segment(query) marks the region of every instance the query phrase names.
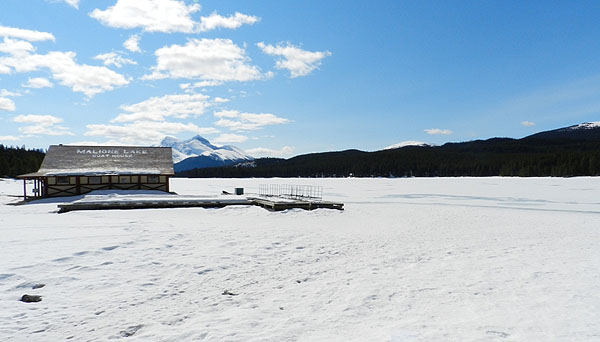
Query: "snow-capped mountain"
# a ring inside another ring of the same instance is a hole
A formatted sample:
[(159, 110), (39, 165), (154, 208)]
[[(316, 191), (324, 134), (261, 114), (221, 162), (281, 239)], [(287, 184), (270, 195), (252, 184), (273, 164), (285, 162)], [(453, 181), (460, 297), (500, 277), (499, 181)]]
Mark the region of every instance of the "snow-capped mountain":
[(409, 146), (428, 146), (429, 144), (419, 141), (405, 141), (398, 143), (384, 148), (383, 150), (395, 149), (404, 147)]
[(571, 126), (548, 131), (540, 132), (524, 138), (525, 139), (557, 139), (580, 140), (600, 140), (600, 121), (595, 122), (587, 122)]
[(188, 170), (196, 168), (212, 167), (229, 165), (254, 159), (254, 158), (235, 146), (226, 145), (224, 146), (217, 146), (212, 144), (206, 139), (199, 135), (187, 140), (181, 140), (171, 137), (165, 137), (160, 144), (161, 147), (172, 147), (173, 155), (174, 168), (176, 172)]
[(598, 122), (588, 122), (572, 126), (568, 127), (567, 129), (591, 129), (600, 128), (600, 121), (596, 121)]

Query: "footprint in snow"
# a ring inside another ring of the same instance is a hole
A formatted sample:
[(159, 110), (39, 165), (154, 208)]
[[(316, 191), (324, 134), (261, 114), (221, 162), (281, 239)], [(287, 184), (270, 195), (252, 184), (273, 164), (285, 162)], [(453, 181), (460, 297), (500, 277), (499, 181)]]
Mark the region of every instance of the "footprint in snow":
[(62, 262), (67, 261), (73, 258), (71, 257), (61, 257), (63, 258), (58, 258), (51, 261), (58, 262)]
[(0, 274), (0, 280), (3, 280), (11, 277), (15, 275), (16, 274)]
[(134, 326), (131, 326), (127, 328), (124, 330), (120, 331), (120, 335), (123, 337), (129, 337), (134, 335), (137, 331), (143, 327), (143, 325), (138, 325)]
[(213, 271), (213, 269), (209, 268), (202, 270), (196, 273), (199, 275), (202, 275)]
[(497, 336), (498, 337), (505, 338), (509, 336), (509, 334), (501, 331), (497, 331), (489, 330), (485, 332), (489, 335)]

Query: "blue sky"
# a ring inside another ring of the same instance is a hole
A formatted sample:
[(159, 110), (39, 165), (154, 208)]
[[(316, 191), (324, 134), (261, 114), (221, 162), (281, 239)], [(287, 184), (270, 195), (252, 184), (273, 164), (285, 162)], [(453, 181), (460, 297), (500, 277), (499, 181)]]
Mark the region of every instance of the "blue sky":
[(289, 156), (311, 152), (348, 149), (377, 150), (409, 140), (438, 144), (499, 136), (516, 138), (540, 131), (600, 119), (600, 2), (594, 1), (348, 1), (342, 2), (326, 1), (31, 0), (1, 0), (0, 17), (0, 144), (44, 148), (51, 144), (104, 144), (155, 145), (166, 135), (184, 139), (199, 134), (218, 144), (233, 144), (256, 156)]

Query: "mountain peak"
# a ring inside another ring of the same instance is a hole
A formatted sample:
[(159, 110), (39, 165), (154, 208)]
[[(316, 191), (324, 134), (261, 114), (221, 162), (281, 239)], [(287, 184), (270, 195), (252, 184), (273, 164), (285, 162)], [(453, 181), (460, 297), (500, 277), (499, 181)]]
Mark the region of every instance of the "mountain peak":
[(165, 147), (172, 147), (173, 159), (175, 165), (187, 159), (202, 156), (204, 156), (218, 162), (235, 162), (252, 160), (253, 158), (240, 149), (233, 146), (227, 146), (219, 147), (212, 144), (205, 138), (199, 135), (197, 135), (187, 140), (179, 140), (173, 137), (166, 136), (161, 142), (160, 146)]
[(160, 146), (165, 147), (172, 147), (175, 143), (179, 142), (179, 140), (175, 138), (170, 136), (167, 136), (163, 138), (160, 144)]
[(197, 135), (193, 137), (189, 140), (194, 140), (199, 141), (205, 144), (210, 145), (212, 144), (205, 138), (200, 135)]

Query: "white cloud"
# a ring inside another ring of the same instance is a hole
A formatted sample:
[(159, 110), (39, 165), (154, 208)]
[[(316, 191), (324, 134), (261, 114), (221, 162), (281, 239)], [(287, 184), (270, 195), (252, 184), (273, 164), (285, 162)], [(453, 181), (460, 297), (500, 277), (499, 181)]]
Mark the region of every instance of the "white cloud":
[(213, 100), (214, 103), (226, 103), (230, 101), (229, 99), (219, 97), (215, 97)]
[(22, 134), (31, 136), (40, 135), (50, 135), (54, 136), (69, 135), (74, 135), (65, 127), (57, 125), (63, 121), (63, 119), (52, 115), (40, 115), (31, 114), (27, 115), (19, 115), (13, 118), (13, 122), (29, 124), (18, 129)]
[(264, 77), (256, 66), (248, 64), (249, 60), (244, 50), (228, 39), (207, 39), (189, 39), (186, 45), (173, 45), (163, 47), (155, 51), (157, 62), (156, 66), (152, 67), (153, 73), (142, 78), (144, 79), (181, 78), (206, 80), (211, 81), (247, 81), (259, 79)]
[(141, 27), (144, 31), (153, 32), (160, 32), (171, 33), (176, 32), (189, 33), (193, 33), (196, 25), (190, 15), (200, 10), (199, 4), (186, 5), (183, 1), (169, 0), (118, 0), (115, 5), (109, 7), (105, 10), (96, 9), (90, 13), (91, 17), (110, 27), (129, 29)]
[[(3, 69), (8, 69), (8, 73), (17, 72), (28, 72), (35, 71), (41, 68), (48, 68), (52, 74), (53, 79), (57, 80), (61, 85), (69, 87), (74, 91), (84, 93), (86, 96), (91, 97), (99, 93), (112, 90), (116, 87), (128, 84), (129, 82), (124, 76), (104, 67), (77, 64), (75, 60), (76, 54), (73, 52), (65, 52), (53, 51), (43, 55), (29, 53), (34, 50), (27, 48), (20, 48), (15, 50), (7, 57), (0, 57), (0, 73)], [(0, 44), (0, 53), (2, 50), (2, 44)], [(14, 46), (13, 41), (8, 44)], [(6, 37), (4, 42), (7, 43)]]
[[(0, 25), (0, 31), (4, 31), (4, 40), (0, 45), (0, 52), (8, 55), (0, 57), (0, 74), (10, 74), (14, 72), (28, 72), (35, 71), (41, 68), (47, 68), (52, 73), (52, 77), (62, 85), (69, 87), (74, 91), (83, 93), (89, 97), (102, 92), (114, 89), (114, 87), (128, 84), (129, 82), (124, 76), (104, 67), (76, 64), (75, 59), (76, 54), (72, 52), (53, 51), (43, 55), (35, 54), (35, 48), (31, 43), (21, 39), (27, 39), (32, 41), (49, 39), (54, 40), (54, 36), (48, 36), (49, 33), (4, 27)], [(20, 39), (13, 39), (9, 37), (16, 37)]]
[(260, 129), (264, 126), (289, 123), (288, 119), (277, 117), (276, 115), (267, 113), (258, 114), (252, 113), (244, 113), (234, 110), (222, 110), (224, 111), (215, 112), (213, 116), (220, 118), (215, 124), (216, 126), (225, 127), (236, 131)]
[(47, 135), (54, 136), (71, 135), (75, 135), (67, 129), (69, 128), (61, 126), (52, 126), (34, 125), (30, 125), (32, 126), (27, 126), (19, 128), (19, 131), (23, 134), (27, 136)]
[(141, 50), (139, 46), (139, 42), (141, 37), (137, 34), (134, 34), (129, 37), (123, 44), (124, 47), (128, 50), (132, 52), (141, 52)]
[(55, 41), (55, 37), (51, 33), (32, 30), (23, 29), (4, 26), (0, 26), (0, 37), (5, 37), (5, 38), (9, 37), (16, 38), (29, 41), (43, 41), (48, 40)]
[(224, 83), (220, 81), (216, 81), (212, 80), (214, 81), (202, 81), (193, 83), (192, 85), (194, 88), (209, 87), (218, 86), (223, 84)]
[(260, 147), (252, 149), (245, 150), (245, 152), (255, 157), (282, 157), (291, 155), (295, 149), (294, 147), (285, 146), (278, 150)]
[(60, 84), (69, 87), (76, 92), (81, 92), (90, 97), (103, 92), (112, 90), (117, 86), (127, 85), (129, 82), (124, 76), (104, 67), (77, 64), (75, 61), (75, 52), (51, 52), (41, 58), (46, 60), (39, 65), (48, 67), (52, 73), (54, 79), (58, 80)]
[(38, 88), (53, 87), (53, 84), (46, 78), (40, 77), (36, 77), (38, 78), (29, 78), (26, 84), (21, 85), (26, 88)]
[(192, 123), (184, 123), (160, 121), (140, 121), (120, 126), (116, 125), (92, 124), (86, 126), (87, 130), (84, 136), (96, 136), (118, 142), (119, 144), (142, 145), (156, 144), (162, 140), (166, 135), (175, 135), (181, 132), (189, 132), (202, 135), (209, 134), (215, 134), (219, 132), (217, 129), (210, 127), (199, 127)]
[(384, 150), (390, 149), (394, 149), (409, 146), (424, 146), (428, 145), (427, 143), (419, 141), (402, 141), (404, 142), (397, 143), (384, 148)]
[(427, 134), (432, 135), (449, 135), (453, 133), (451, 130), (447, 129), (431, 128), (433, 129), (426, 129), (424, 130)]
[(248, 140), (248, 137), (246, 136), (234, 134), (221, 134), (216, 138), (212, 140), (213, 142), (217, 144), (236, 143), (242, 143)]
[[(35, 50), (34, 46), (30, 42), (22, 41), (24, 40), (13, 39), (5, 37), (2, 43), (0, 43), (0, 53), (5, 53), (14, 56), (26, 56)], [(10, 68), (6, 67), (8, 71), (4, 72), (0, 71), (0, 73), (6, 73), (10, 73)], [(0, 61), (0, 67), (2, 66), (1, 59)]]
[(0, 142), (5, 141), (19, 141), (20, 139), (19, 137), (13, 136), (0, 136)]
[(280, 43), (275, 46), (271, 45), (266, 45), (263, 41), (256, 44), (265, 53), (274, 56), (281, 56), (283, 58), (276, 61), (276, 68), (289, 70), (291, 78), (302, 76), (306, 76), (316, 69), (321, 65), (321, 60), (332, 54), (328, 51), (319, 51), (313, 52), (303, 50), (289, 43), (286, 46)]
[(49, 126), (57, 124), (64, 120), (55, 116), (49, 115), (40, 115), (30, 114), (28, 115), (19, 115), (12, 119), (14, 122), (23, 123), (36, 124), (47, 125)]
[(0, 89), (0, 111), (15, 111), (16, 109), (15, 103), (10, 99), (6, 98), (8, 97), (13, 96), (21, 96), (21, 94), (14, 92), (9, 91), (5, 89)]
[(165, 95), (161, 97), (153, 97), (141, 102), (134, 104), (121, 106), (121, 109), (127, 114), (121, 114), (110, 122), (128, 122), (141, 120), (162, 121), (167, 117), (186, 118), (190, 116), (197, 116), (203, 114), (208, 106), (212, 105), (208, 96), (200, 94), (177, 94), (173, 95)]
[(21, 96), (21, 94), (16, 92), (9, 91), (5, 89), (0, 89), (0, 96), (8, 97), (11, 96)]
[(536, 125), (534, 124), (536, 123), (529, 121), (523, 121), (522, 120), (521, 125), (526, 126), (528, 127)]
[(225, 17), (218, 15), (215, 11), (207, 17), (202, 17), (197, 30), (201, 32), (209, 31), (218, 28), (223, 28), (234, 29), (238, 28), (244, 24), (252, 25), (261, 19), (259, 17), (242, 14), (237, 11), (233, 16)]
[(16, 109), (15, 103), (11, 100), (7, 98), (3, 97), (0, 97), (0, 111), (15, 111)]
[(80, 0), (63, 0), (65, 3), (71, 6), (76, 9), (78, 9), (79, 3)]
[(221, 85), (224, 83), (221, 81), (199, 81), (201, 82), (189, 83), (185, 83), (179, 84), (180, 89), (181, 89), (188, 93), (192, 93), (197, 88), (201, 88), (217, 86)]
[(105, 66), (113, 65), (119, 68), (120, 68), (124, 65), (129, 64), (135, 65), (138, 63), (130, 59), (124, 57), (114, 52), (110, 52), (110, 53), (101, 54), (94, 57), (94, 59), (98, 60), (102, 60)]
[(240, 112), (235, 110), (222, 110), (224, 111), (215, 112), (214, 115), (215, 117), (224, 118), (237, 118), (240, 114)]
[(235, 29), (245, 24), (253, 24), (261, 19), (257, 17), (237, 12), (229, 17), (224, 17), (214, 12), (208, 16), (201, 17), (199, 23), (193, 20), (191, 15), (200, 10), (201, 6), (197, 4), (186, 5), (183, 1), (173, 0), (118, 0), (115, 5), (109, 7), (105, 10), (96, 9), (90, 13), (91, 17), (110, 27), (128, 29), (141, 28), (145, 31), (154, 32), (175, 33), (173, 32), (190, 33), (204, 32), (220, 28)]

